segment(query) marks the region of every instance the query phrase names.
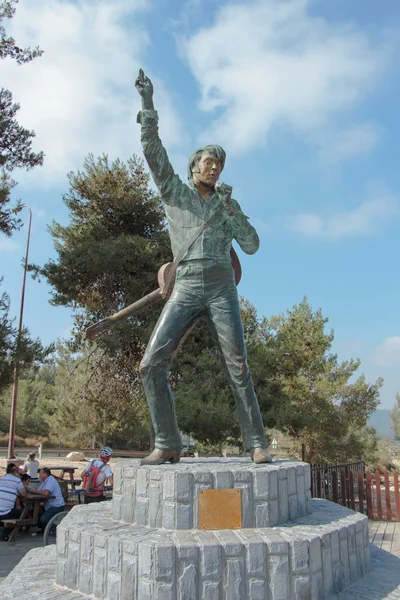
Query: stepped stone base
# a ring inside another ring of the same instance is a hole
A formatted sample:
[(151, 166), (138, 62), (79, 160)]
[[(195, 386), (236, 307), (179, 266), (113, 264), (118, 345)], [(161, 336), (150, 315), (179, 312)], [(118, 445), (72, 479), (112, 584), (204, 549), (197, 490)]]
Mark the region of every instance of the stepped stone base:
[[(48, 546), (45, 548), (35, 549), (28, 552), (18, 565), (13, 570), (0, 586), (0, 599), (5, 600), (59, 600), (93, 600), (94, 597), (70, 591), (55, 585), (56, 550), (55, 546)], [(352, 584), (337, 595), (331, 597), (332, 600), (400, 600), (400, 583), (399, 558), (371, 544), (371, 570), (361, 579)]]
[[(279, 461), (266, 465), (254, 465), (247, 459), (217, 459), (184, 460), (181, 464), (159, 467), (141, 467), (139, 461), (121, 462), (115, 467), (114, 502), (76, 506), (57, 527), (57, 550), (54, 585), (47, 592), (42, 589), (40, 598), (93, 598), (104, 600), (326, 600), (363, 576), (370, 568), (367, 517), (325, 500), (311, 500), (309, 466), (291, 461)], [(241, 529), (199, 530), (199, 492), (208, 489), (224, 490), (241, 488)]]
[(258, 528), (274, 526), (311, 513), (310, 468), (308, 464), (296, 461), (284, 460), (266, 464), (254, 465), (249, 458), (198, 458), (196, 459), (183, 459), (180, 463), (172, 465), (167, 464), (160, 467), (150, 466), (141, 466), (139, 460), (125, 461), (117, 464), (114, 473), (113, 514), (114, 519), (152, 528), (156, 527), (168, 529), (199, 529), (198, 506), (199, 491), (213, 489), (241, 489), (242, 505), (242, 528)]
[(314, 500), (312, 514), (274, 528), (209, 531), (172, 531), (145, 528), (114, 521), (104, 505), (75, 507), (58, 527), (56, 584), (102, 600), (162, 600), (207, 600), (290, 600), (325, 599), (364, 575), (370, 567), (370, 559), (366, 517), (360, 514), (324, 500)]

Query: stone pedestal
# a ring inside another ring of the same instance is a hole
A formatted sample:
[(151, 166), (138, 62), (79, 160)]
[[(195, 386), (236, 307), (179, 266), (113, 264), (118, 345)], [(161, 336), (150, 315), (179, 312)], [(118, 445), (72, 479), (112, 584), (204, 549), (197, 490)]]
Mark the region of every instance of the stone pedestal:
[[(180, 464), (157, 467), (141, 467), (139, 461), (122, 461), (115, 469), (114, 502), (75, 507), (58, 527), (55, 585), (50, 598), (95, 598), (102, 600), (320, 600), (328, 599), (365, 574), (370, 568), (367, 521), (365, 516), (324, 500), (311, 500), (309, 466), (303, 463), (280, 460), (269, 465), (253, 465), (249, 459), (184, 459)], [(242, 528), (238, 529), (199, 530), (198, 498), (202, 489), (241, 489)]]
[(200, 490), (241, 488), (242, 504), (242, 528), (257, 528), (272, 527), (311, 513), (310, 471), (309, 465), (293, 461), (282, 461), (270, 464), (254, 465), (248, 458), (238, 459), (201, 458), (199, 459), (186, 459), (176, 465), (164, 465), (160, 467), (152, 467), (140, 466), (138, 461), (122, 463), (116, 467), (114, 475), (113, 518), (140, 526), (162, 528), (170, 530), (199, 529), (199, 513), (198, 506)]

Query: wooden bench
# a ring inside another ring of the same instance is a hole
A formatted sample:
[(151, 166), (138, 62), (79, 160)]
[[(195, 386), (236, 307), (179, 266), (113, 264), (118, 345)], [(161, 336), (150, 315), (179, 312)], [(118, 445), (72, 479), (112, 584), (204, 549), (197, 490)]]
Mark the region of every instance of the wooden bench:
[(9, 535), (9, 542), (15, 541), (14, 540), (21, 527), (26, 526), (35, 525), (35, 521), (32, 517), (27, 519), (7, 519), (0, 521), (4, 527), (11, 528), (12, 526), (13, 530)]
[(34, 524), (34, 519), (32, 518), (28, 518), (30, 519), (7, 519), (0, 522), (4, 524), (4, 527), (11, 527), (16, 525), (17, 523), (21, 528), (21, 526), (32, 525)]

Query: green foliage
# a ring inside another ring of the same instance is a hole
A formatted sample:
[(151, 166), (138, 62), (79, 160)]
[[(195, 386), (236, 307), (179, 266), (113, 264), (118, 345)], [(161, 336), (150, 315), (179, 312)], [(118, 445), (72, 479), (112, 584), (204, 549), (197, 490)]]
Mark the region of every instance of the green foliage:
[(99, 438), (103, 444), (114, 443), (115, 439), (123, 439), (126, 445), (139, 430), (140, 434), (140, 427), (135, 426), (139, 419), (138, 415), (143, 401), (141, 388), (127, 385), (119, 370), (121, 365), (119, 361), (107, 356), (106, 365), (96, 354), (77, 357), (73, 355), (66, 345), (59, 344), (55, 359), (56, 371), (53, 394), (47, 408), (47, 414), (45, 418), (52, 436), (62, 439), (66, 443), (72, 443), (86, 447), (91, 445), (93, 438)]
[(305, 298), (299, 305), (281, 315), (259, 321), (253, 305), (245, 303), (243, 309), (243, 319), (247, 338), (249, 359), (266, 427), (276, 427), (307, 445), (307, 460), (313, 462), (328, 462), (353, 458), (362, 458), (364, 452), (370, 452), (374, 443), (361, 432), (365, 430), (368, 416), (375, 410), (379, 402), (379, 390), (382, 384), (381, 378), (370, 386), (362, 374), (354, 382), (353, 378), (360, 365), (360, 360), (354, 360), (339, 362), (337, 355), (331, 352), (334, 334), (324, 332), (328, 320), (319, 311), (313, 312)]
[[(39, 276), (44, 276), (53, 287), (52, 304), (71, 307), (74, 315), (74, 338), (70, 350), (81, 351), (81, 335), (87, 326), (119, 310), (157, 288), (157, 269), (171, 258), (169, 242), (164, 223), (165, 218), (160, 201), (149, 188), (149, 175), (145, 173), (142, 162), (134, 156), (125, 164), (118, 160), (110, 164), (107, 156), (96, 158), (89, 154), (81, 171), (67, 175), (70, 186), (63, 199), (70, 212), (70, 222), (67, 227), (54, 222), (50, 228), (58, 258), (41, 267), (29, 267)], [(127, 441), (132, 441), (133, 423), (137, 423), (136, 432), (143, 437), (143, 427), (149, 432), (149, 421), (138, 373), (138, 365), (161, 308), (160, 305), (146, 308), (100, 338), (99, 345), (91, 356), (84, 350), (85, 363), (65, 379), (62, 388), (63, 396), (58, 396), (58, 422), (53, 421), (52, 427), (59, 432), (70, 422), (78, 439), (96, 436), (107, 439), (124, 436)]]
[(33, 367), (43, 362), (52, 350), (51, 346), (44, 348), (39, 339), (33, 340), (30, 336), (26, 327), (22, 330), (20, 339), (18, 344), (17, 331), (13, 321), (9, 317), (9, 297), (4, 291), (0, 296), (0, 393), (12, 383), (14, 366), (17, 361), (19, 370), (22, 376)]
[(11, 91), (2, 88), (0, 91), (0, 168), (10, 171), (18, 167), (22, 167), (28, 170), (36, 166), (43, 164), (43, 152), (35, 153), (31, 150), (32, 143), (35, 133), (26, 129), (19, 125), (15, 118), (16, 114), (20, 107), (18, 103), (13, 103)]
[[(170, 258), (169, 240), (164, 227), (164, 215), (159, 199), (149, 190), (149, 176), (144, 171), (142, 162), (133, 156), (126, 165), (117, 159), (110, 165), (106, 155), (96, 159), (90, 154), (85, 161), (83, 172), (68, 174), (70, 189), (63, 199), (70, 212), (71, 224), (65, 227), (54, 222), (50, 228), (57, 253), (57, 260), (48, 262), (43, 268), (36, 267), (37, 273), (46, 277), (53, 287), (52, 304), (71, 307), (75, 314), (76, 331), (80, 334), (88, 325), (118, 310), (157, 288), (157, 269)], [(143, 328), (149, 320), (154, 321), (154, 311), (146, 310), (130, 321), (130, 332), (140, 345)]]
[[(17, 167), (29, 169), (43, 164), (43, 152), (36, 153), (32, 152), (32, 143), (35, 133), (26, 129), (19, 125), (15, 117), (20, 105), (12, 102), (12, 95), (10, 91), (1, 87), (0, 92), (0, 231), (8, 235), (21, 226), (21, 221), (15, 217), (15, 213), (7, 207), (10, 200), (10, 193), (16, 183), (8, 174)], [(20, 65), (29, 62), (43, 53), (38, 47), (33, 49), (29, 48), (19, 48), (12, 37), (7, 35), (4, 23), (4, 19), (10, 19), (14, 16), (18, 0), (5, 0), (0, 3), (0, 59), (8, 58), (14, 60)]]
[(16, 4), (18, 4), (19, 0), (3, 0), (0, 4), (0, 59), (10, 58), (15, 60), (20, 65), (30, 61), (37, 57), (42, 55), (43, 52), (37, 47), (33, 49), (29, 47), (25, 48), (21, 48), (16, 45), (14, 38), (7, 36), (6, 30), (3, 24), (4, 19), (12, 19), (16, 10)]
[(219, 351), (215, 344), (205, 320), (201, 320), (185, 342), (174, 363), (172, 373), (172, 384), (175, 396), (177, 415), (179, 426), (182, 431), (193, 435), (203, 446), (221, 451), (223, 445), (230, 444), (241, 445), (240, 430), (233, 397), (227, 382), (227, 378)]
[(395, 405), (392, 411), (389, 413), (392, 421), (392, 425), (393, 429), (396, 439), (400, 438), (400, 394), (396, 392), (395, 401)]
[[(32, 168), (43, 163), (43, 152), (36, 154), (31, 149), (34, 132), (25, 129), (19, 125), (15, 118), (20, 105), (13, 103), (11, 92), (2, 88), (0, 92), (0, 232), (10, 236), (14, 230), (21, 226), (22, 221), (16, 217), (16, 213), (8, 207), (10, 200), (10, 193), (16, 183), (9, 174), (17, 167)], [(19, 340), (13, 322), (9, 317), (9, 296), (3, 291), (0, 295), (0, 393), (11, 383), (14, 366), (18, 361), (19, 370), (23, 373), (29, 366), (42, 360), (48, 353), (48, 349), (44, 349), (39, 340), (32, 340), (27, 330), (23, 330)], [(21, 64), (28, 62), (41, 54), (39, 49), (19, 48), (12, 37), (7, 36), (3, 21), (13, 17), (18, 0), (7, 0), (0, 2), (0, 59), (10, 58)]]
[[(54, 363), (49, 363), (27, 369), (22, 373), (19, 382), (16, 427), (16, 435), (24, 438), (31, 436), (36, 438), (48, 436), (50, 432), (47, 420), (48, 415), (51, 408), (54, 404), (56, 369)], [(2, 390), (0, 396), (2, 401), (0, 411), (0, 431), (8, 431), (10, 414), (11, 398), (12, 390), (10, 386)]]

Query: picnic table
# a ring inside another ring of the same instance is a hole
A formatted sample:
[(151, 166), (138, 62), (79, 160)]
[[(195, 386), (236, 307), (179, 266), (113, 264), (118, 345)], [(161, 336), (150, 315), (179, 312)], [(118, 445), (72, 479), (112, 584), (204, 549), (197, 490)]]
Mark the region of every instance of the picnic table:
[[(40, 513), (40, 505), (50, 498), (54, 498), (54, 496), (49, 496), (45, 497), (41, 495), (31, 494), (28, 493), (27, 495), (18, 497), (23, 505), (22, 513), (18, 519), (6, 519), (2, 521), (5, 527), (14, 527), (9, 537), (9, 542), (13, 542), (21, 527), (26, 526), (34, 526), (39, 523)], [(33, 517), (29, 516), (30, 509), (33, 504)]]
[[(51, 466), (51, 472), (56, 471), (60, 471), (60, 475), (53, 475), (58, 479), (65, 481), (70, 485), (73, 490), (75, 490), (75, 486), (80, 484), (82, 480), (76, 480), (74, 477), (74, 473), (78, 467), (67, 466), (63, 465), (64, 466)], [(66, 478), (65, 476), (66, 475), (70, 478)]]

